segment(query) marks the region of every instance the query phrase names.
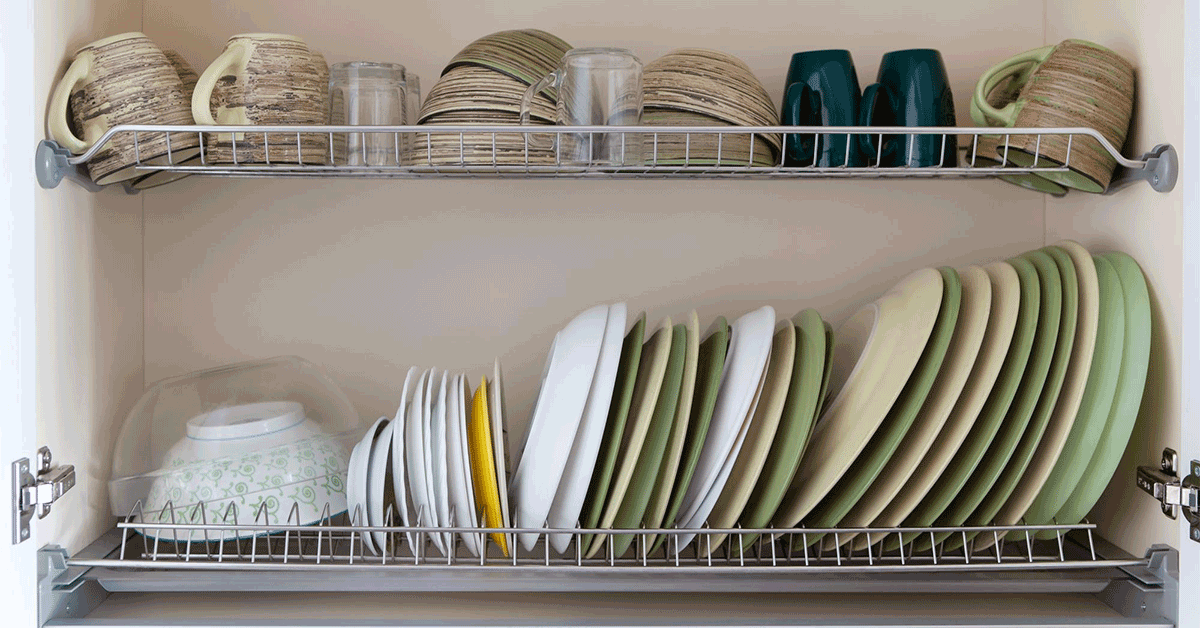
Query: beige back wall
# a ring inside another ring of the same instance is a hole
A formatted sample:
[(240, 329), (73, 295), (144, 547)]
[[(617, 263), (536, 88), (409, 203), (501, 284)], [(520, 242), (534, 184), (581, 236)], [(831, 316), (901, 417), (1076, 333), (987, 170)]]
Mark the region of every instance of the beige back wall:
[[(928, 264), (980, 262), (1038, 246), (1044, 239), (1043, 198), (996, 182), (735, 182), (421, 181), (351, 182), (191, 180), (146, 195), (146, 359), (148, 380), (240, 359), (294, 352), (324, 364), (346, 388), (365, 419), (394, 412), (404, 371), (410, 364), (463, 368), (478, 378), (498, 355), (505, 365), (514, 434), (519, 435), (534, 401), (544, 355), (556, 330), (578, 312), (597, 302), (627, 300), (633, 313), (646, 310), (652, 323), (697, 308), (706, 326), (719, 313), (731, 318), (767, 301), (786, 317), (809, 305), (836, 320), (911, 270)], [(443, 64), (471, 40), (498, 29), (537, 26), (577, 44), (629, 46), (647, 61), (675, 47), (700, 45), (722, 49), (745, 59), (778, 100), (791, 52), (828, 47), (851, 47), (865, 87), (885, 51), (913, 47), (940, 47), (947, 59), (961, 117), (976, 76), (998, 57), (1042, 44), (1042, 3), (1030, 1), (979, 5), (941, 1), (905, 6), (852, 7), (840, 2), (441, 2), (431, 3), (233, 2), (183, 3), (148, 0), (145, 26), (152, 38), (177, 48), (201, 69), (233, 33), (262, 30), (299, 33), (333, 62), (356, 59), (401, 61), (421, 74), (427, 92)]]

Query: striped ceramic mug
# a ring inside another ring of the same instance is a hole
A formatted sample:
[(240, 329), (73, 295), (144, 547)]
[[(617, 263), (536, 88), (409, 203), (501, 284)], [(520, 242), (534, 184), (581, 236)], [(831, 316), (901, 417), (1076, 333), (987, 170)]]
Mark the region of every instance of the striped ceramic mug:
[[(87, 45), (78, 50), (51, 98), (48, 116), (48, 128), (52, 139), (75, 154), (81, 154), (89, 150), (114, 126), (125, 124), (155, 124), (186, 125), (191, 123), (190, 108), (180, 73), (160, 48), (140, 32), (130, 32), (106, 38)], [(105, 143), (88, 163), (89, 175), (98, 184), (102, 185), (129, 180), (143, 174), (135, 166), (178, 163), (197, 155), (199, 143), (196, 133), (137, 133), (119, 133)]]

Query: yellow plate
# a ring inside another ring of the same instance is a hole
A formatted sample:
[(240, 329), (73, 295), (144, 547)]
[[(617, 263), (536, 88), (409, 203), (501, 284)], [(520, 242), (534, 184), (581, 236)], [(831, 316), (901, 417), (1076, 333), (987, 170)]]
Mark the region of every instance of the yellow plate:
[[(488, 410), (487, 381), (485, 376), (473, 397), (470, 420), (468, 425), (469, 453), (476, 504), (483, 517), (484, 527), (503, 527), (503, 522), (499, 490), (496, 476), (490, 422)], [(505, 557), (510, 556), (504, 534), (495, 533), (490, 536), (499, 546)]]

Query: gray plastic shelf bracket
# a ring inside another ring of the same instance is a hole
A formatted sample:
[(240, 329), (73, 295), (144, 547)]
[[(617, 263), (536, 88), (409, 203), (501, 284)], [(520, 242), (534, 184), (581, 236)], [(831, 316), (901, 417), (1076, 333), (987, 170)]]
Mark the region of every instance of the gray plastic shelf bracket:
[[(96, 184), (89, 178), (81, 167), (70, 164), (69, 159), (73, 154), (52, 140), (41, 140), (35, 152), (35, 172), (38, 183), (42, 188), (49, 189), (56, 188), (64, 178), (70, 179), (88, 191), (96, 192), (105, 188)], [(125, 183), (122, 188), (129, 194), (135, 194), (139, 191)]]
[(1141, 160), (1145, 162), (1144, 166), (1140, 169), (1123, 169), (1117, 173), (1111, 182), (1105, 194), (1110, 194), (1137, 181), (1146, 181), (1156, 191), (1163, 193), (1170, 192), (1176, 185), (1179, 170), (1178, 157), (1177, 151), (1169, 144), (1159, 144), (1151, 151), (1142, 155)]

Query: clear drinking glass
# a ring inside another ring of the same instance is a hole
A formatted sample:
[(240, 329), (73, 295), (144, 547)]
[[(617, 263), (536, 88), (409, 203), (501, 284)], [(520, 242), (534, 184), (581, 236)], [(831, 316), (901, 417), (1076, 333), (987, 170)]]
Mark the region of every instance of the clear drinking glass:
[[(406, 70), (402, 65), (390, 63), (360, 62), (334, 64), (330, 71), (330, 124), (337, 125), (374, 126), (379, 125), (400, 125), (415, 123), (411, 118), (411, 103)], [(406, 149), (406, 134), (398, 135), (390, 132), (366, 132), (362, 133), (339, 133), (334, 136), (333, 159), (334, 165), (365, 166), (399, 166)]]
[[(530, 106), (535, 95), (543, 89), (557, 89), (556, 124), (575, 126), (640, 126), (642, 113), (642, 63), (630, 50), (615, 48), (577, 48), (567, 52), (560, 62), (559, 67), (527, 90), (523, 98), (521, 110), (521, 124), (529, 124)], [(643, 160), (641, 133), (558, 133), (557, 157), (560, 164), (574, 165), (624, 166), (641, 164)], [(552, 147), (555, 134), (530, 134), (529, 139), (531, 146)]]

